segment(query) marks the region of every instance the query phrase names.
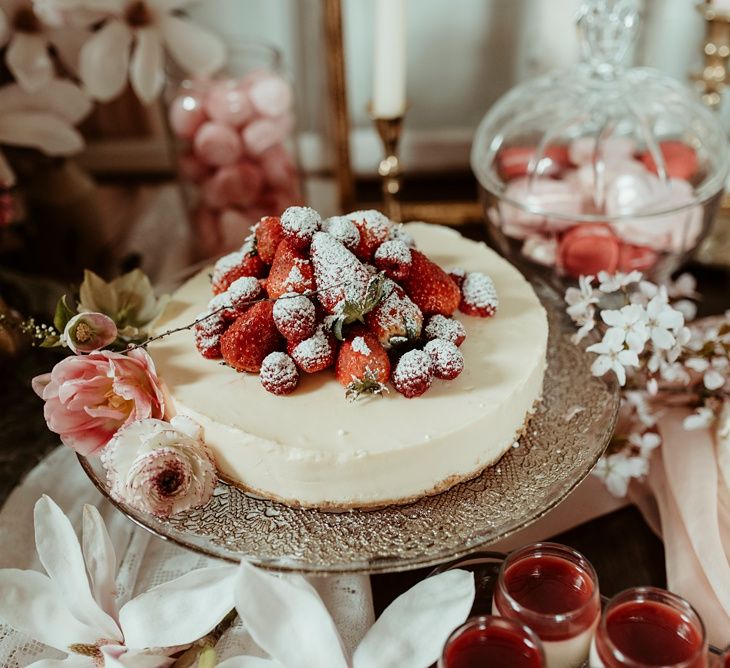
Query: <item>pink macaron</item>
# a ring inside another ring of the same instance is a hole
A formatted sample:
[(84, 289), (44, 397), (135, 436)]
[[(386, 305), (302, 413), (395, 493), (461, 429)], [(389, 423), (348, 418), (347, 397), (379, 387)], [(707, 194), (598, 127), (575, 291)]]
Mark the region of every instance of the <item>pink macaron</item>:
[(259, 156), (269, 149), (280, 143), (287, 137), (294, 127), (294, 117), (290, 114), (286, 114), (276, 118), (260, 118), (253, 121), (244, 127), (241, 134), (246, 150), (253, 155)]
[(222, 208), (230, 206), (247, 207), (252, 205), (260, 196), (264, 180), (262, 172), (256, 164), (251, 161), (245, 160), (235, 164), (222, 167), (203, 183), (202, 190), (203, 199), (206, 205), (215, 208)]
[(169, 118), (170, 126), (175, 135), (183, 139), (190, 140), (203, 123), (206, 121), (206, 115), (204, 110), (201, 96), (190, 92), (185, 92), (174, 99), (171, 104), (169, 110)]
[(247, 89), (239, 82), (235, 80), (216, 81), (211, 87), (206, 98), (204, 107), (209, 116), (215, 121), (239, 128), (254, 116), (255, 111)]
[(279, 76), (272, 73), (268, 76), (259, 76), (251, 81), (248, 86), (248, 90), (252, 104), (259, 114), (270, 117), (277, 117), (283, 115), (291, 109), (293, 98), (293, 93), (290, 84)]
[(213, 166), (223, 166), (235, 163), (241, 156), (243, 152), (243, 146), (240, 135), (231, 127), (222, 123), (208, 121), (201, 126), (194, 137), (193, 144), (196, 155), (206, 163)]
[(268, 184), (278, 188), (289, 188), (293, 182), (296, 182), (298, 178), (298, 170), (289, 151), (281, 144), (277, 144), (262, 153), (260, 157), (262, 169)]

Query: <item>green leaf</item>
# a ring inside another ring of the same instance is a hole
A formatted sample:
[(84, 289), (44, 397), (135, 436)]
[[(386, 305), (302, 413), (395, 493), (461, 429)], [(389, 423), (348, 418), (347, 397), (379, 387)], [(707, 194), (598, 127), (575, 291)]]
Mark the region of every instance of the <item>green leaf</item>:
[(57, 304), (53, 320), (54, 326), (59, 333), (62, 333), (65, 329), (67, 322), (77, 313), (67, 304), (67, 295), (63, 295), (59, 300)]
[(47, 335), (43, 341), (39, 345), (39, 347), (48, 348), (59, 347), (61, 344), (60, 340), (60, 336), (55, 334)]

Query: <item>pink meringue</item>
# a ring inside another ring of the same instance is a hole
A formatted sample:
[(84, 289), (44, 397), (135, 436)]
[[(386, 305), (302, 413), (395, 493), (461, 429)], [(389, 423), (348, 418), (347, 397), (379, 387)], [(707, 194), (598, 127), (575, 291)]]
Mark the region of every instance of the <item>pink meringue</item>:
[(205, 109), (212, 120), (235, 127), (240, 127), (252, 118), (255, 112), (248, 90), (237, 81), (231, 80), (227, 80), (214, 83), (209, 91), (205, 101)]
[(200, 96), (192, 93), (185, 93), (175, 98), (171, 104), (169, 110), (169, 119), (170, 125), (174, 133), (179, 137), (185, 139), (190, 140), (206, 119), (206, 115), (203, 109), (202, 101)]
[(242, 139), (247, 150), (253, 155), (259, 156), (269, 149), (280, 143), (287, 137), (294, 127), (294, 117), (290, 114), (286, 114), (276, 118), (261, 118), (253, 121), (244, 127), (242, 134)]
[(243, 146), (239, 134), (233, 129), (225, 124), (209, 121), (203, 124), (194, 136), (193, 144), (196, 155), (206, 163), (213, 166), (222, 166), (232, 164), (240, 158), (243, 152)]

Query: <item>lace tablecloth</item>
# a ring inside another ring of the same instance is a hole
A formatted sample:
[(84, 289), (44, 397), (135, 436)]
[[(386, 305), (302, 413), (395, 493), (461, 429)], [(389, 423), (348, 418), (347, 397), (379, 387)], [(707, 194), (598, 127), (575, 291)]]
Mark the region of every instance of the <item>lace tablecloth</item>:
[[(11, 494), (0, 513), (0, 568), (42, 569), (35, 553), (33, 519), (33, 505), (42, 494), (48, 494), (64, 510), (78, 532), (81, 526), (82, 510), (85, 503), (93, 504), (99, 509), (107, 525), (119, 561), (118, 590), (122, 601), (191, 570), (212, 564), (214, 560), (191, 552), (153, 536), (128, 520), (100, 495), (83, 473), (74, 453), (69, 448), (59, 447), (43, 460)], [(354, 649), (374, 620), (370, 584), (368, 576), (343, 576), (311, 579), (333, 617), (348, 651)], [(21, 668), (42, 658), (63, 658), (59, 653), (0, 623), (0, 666), (7, 668)], [(264, 656), (238, 621), (222, 637), (216, 649), (220, 660), (240, 654)]]

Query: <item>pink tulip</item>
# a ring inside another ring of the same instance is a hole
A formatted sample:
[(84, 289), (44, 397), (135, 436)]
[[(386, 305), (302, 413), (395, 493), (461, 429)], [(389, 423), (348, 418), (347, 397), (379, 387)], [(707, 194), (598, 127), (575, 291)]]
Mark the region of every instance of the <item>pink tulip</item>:
[(126, 354), (104, 351), (97, 352), (84, 356), (68, 357), (56, 364), (50, 373), (35, 377), (32, 382), (33, 390), (45, 401), (44, 414), (49, 429), (60, 435), (63, 443), (84, 456), (97, 454), (122, 426), (143, 418), (163, 418), (165, 410), (165, 401), (161, 382), (157, 377), (153, 361), (141, 347)]

